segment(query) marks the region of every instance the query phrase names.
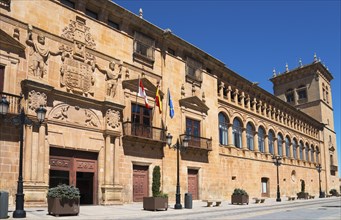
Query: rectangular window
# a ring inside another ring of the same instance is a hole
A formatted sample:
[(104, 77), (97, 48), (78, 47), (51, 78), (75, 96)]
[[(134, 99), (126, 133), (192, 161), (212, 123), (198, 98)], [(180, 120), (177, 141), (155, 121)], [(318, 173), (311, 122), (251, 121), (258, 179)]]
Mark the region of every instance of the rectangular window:
[(199, 147), (200, 149), (200, 121), (188, 118), (186, 118), (186, 134), (190, 136), (189, 145), (195, 147)]
[(264, 177), (262, 178), (261, 179), (261, 196), (268, 197), (269, 195), (269, 191), (268, 187), (269, 179), (265, 177)]
[(152, 133), (152, 109), (148, 109), (145, 107), (140, 105), (132, 104), (131, 109), (132, 130), (132, 134), (136, 136), (146, 137), (150, 138)]
[(306, 89), (302, 89), (297, 91), (298, 97), (298, 99), (306, 99), (307, 98), (307, 94)]
[(202, 82), (202, 70), (201, 72), (202, 65), (201, 63), (189, 57), (187, 57), (186, 64), (186, 76), (188, 76), (192, 79), (197, 81)]
[(89, 9), (86, 9), (85, 15), (86, 13), (86, 15), (95, 19), (98, 19), (98, 13), (95, 12)]
[(75, 9), (75, 3), (69, 0), (60, 0), (60, 1), (62, 4), (74, 9)]
[(155, 40), (141, 33), (137, 32), (135, 32), (134, 39), (134, 53), (142, 56), (151, 60), (154, 60), (154, 54)]
[(109, 19), (108, 21), (108, 25), (113, 28), (119, 30), (119, 25), (113, 21)]
[(2, 92), (4, 88), (4, 81), (5, 67), (4, 66), (0, 66), (0, 92)]

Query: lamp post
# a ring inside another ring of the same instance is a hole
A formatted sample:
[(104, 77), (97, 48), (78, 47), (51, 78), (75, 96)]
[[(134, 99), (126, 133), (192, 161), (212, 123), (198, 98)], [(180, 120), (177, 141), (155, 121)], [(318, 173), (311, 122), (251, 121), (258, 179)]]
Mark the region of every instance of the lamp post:
[[(171, 147), (173, 148), (177, 150), (177, 177), (176, 194), (176, 203), (174, 206), (175, 209), (182, 209), (181, 200), (180, 188), (179, 171), (179, 160), (180, 150), (185, 149), (188, 147), (188, 139), (186, 135), (185, 137), (182, 142), (183, 142), (181, 146), (178, 139), (177, 138), (177, 143)], [(172, 136), (169, 132), (167, 136), (166, 135), (167, 144), (170, 148), (172, 143)]]
[(319, 175), (319, 198), (323, 198), (321, 187), (321, 181), (320, 174), (322, 170), (321, 164), (318, 164), (316, 167), (317, 170)]
[(277, 156), (279, 155), (275, 156), (272, 157), (273, 161), (277, 168), (277, 196), (276, 200), (277, 202), (281, 202), (280, 193), (279, 178), (279, 166), (280, 166), (282, 162), (280, 161), (282, 160), (281, 156)]
[[(9, 120), (11, 122), (15, 125), (19, 125), (19, 140), (20, 144), (19, 149), (19, 172), (17, 184), (16, 203), (16, 208), (14, 212), (13, 213), (13, 218), (26, 218), (26, 213), (24, 209), (24, 205), (23, 182), (23, 174), (22, 176), (23, 168), (23, 135), (24, 125), (32, 125), (33, 121), (31, 120), (26, 116), (23, 108), (21, 108), (19, 115), (15, 116)], [(6, 100), (6, 97), (2, 97), (0, 101), (0, 113), (3, 117), (7, 114), (9, 106), (10, 103)], [(39, 123), (41, 123), (45, 120), (46, 109), (41, 106), (40, 107), (36, 109), (37, 116)]]

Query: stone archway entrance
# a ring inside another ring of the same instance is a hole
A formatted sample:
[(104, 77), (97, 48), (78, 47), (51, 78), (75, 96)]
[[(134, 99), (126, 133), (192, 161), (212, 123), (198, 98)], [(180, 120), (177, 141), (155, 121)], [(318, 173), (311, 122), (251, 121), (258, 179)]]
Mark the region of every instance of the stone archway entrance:
[(97, 153), (78, 151), (72, 150), (68, 150), (56, 148), (50, 148), (50, 155), (49, 162), (50, 166), (49, 187), (53, 187), (59, 184), (64, 184), (73, 185), (79, 188), (81, 195), (80, 204), (97, 204), (97, 184), (98, 186), (97, 177)]

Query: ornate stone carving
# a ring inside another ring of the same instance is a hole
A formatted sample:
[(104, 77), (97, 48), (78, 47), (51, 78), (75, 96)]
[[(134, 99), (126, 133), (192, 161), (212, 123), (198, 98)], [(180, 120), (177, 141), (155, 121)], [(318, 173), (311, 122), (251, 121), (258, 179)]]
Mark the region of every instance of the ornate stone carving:
[(68, 159), (64, 159), (50, 158), (50, 166), (53, 167), (57, 167), (70, 168), (70, 161)]
[(107, 125), (112, 128), (115, 129), (119, 127), (121, 125), (120, 120), (120, 113), (121, 112), (117, 111), (114, 110), (108, 109), (106, 113), (106, 117)]
[[(74, 42), (77, 41), (84, 44), (88, 47), (92, 49), (95, 49), (96, 44), (92, 36), (89, 32), (90, 28), (86, 26), (86, 24), (85, 19), (84, 19), (80, 17), (76, 16), (76, 21), (72, 20), (70, 20), (70, 24), (61, 31), (63, 32), (62, 37), (63, 37)], [(83, 47), (83, 45), (77, 44), (76, 43), (77, 47), (79, 46)]]
[(95, 44), (93, 39), (89, 31), (89, 27), (85, 26), (85, 19), (77, 16), (75, 21), (71, 20), (70, 24), (63, 29), (62, 37), (66, 38), (74, 42), (74, 46), (73, 47), (65, 45), (61, 45), (59, 48), (62, 54), (61, 58), (63, 62), (61, 69), (61, 86), (65, 86), (67, 90), (76, 93), (82, 94), (86, 96), (89, 94), (94, 95), (93, 88), (92, 88), (95, 82), (93, 75), (95, 69), (96, 61), (94, 56), (85, 50), (85, 47), (95, 48)]
[(31, 50), (29, 53), (31, 60), (29, 66), (29, 72), (33, 75), (40, 78), (44, 78), (44, 77), (47, 73), (47, 61), (49, 57), (50, 53), (50, 51), (46, 45), (45, 44), (45, 36), (39, 34), (37, 37), (37, 41), (34, 41), (32, 35), (32, 27), (30, 24), (28, 27), (28, 37), (26, 41), (27, 45), (31, 46)]
[(34, 111), (39, 107), (41, 106), (46, 107), (47, 101), (47, 95), (44, 93), (37, 92), (34, 90), (33, 90), (28, 93), (28, 103), (29, 109), (33, 110)]
[(92, 95), (94, 94), (92, 86), (94, 85), (95, 81), (93, 75), (93, 69), (90, 65), (73, 59), (67, 58), (65, 58), (64, 62), (61, 68), (61, 84), (62, 86), (66, 86), (67, 90), (77, 93), (83, 94), (86, 95), (90, 94)]
[(96, 66), (100, 71), (106, 75), (106, 95), (110, 97), (114, 97), (116, 95), (116, 91), (119, 79), (122, 77), (123, 67), (122, 62), (116, 63), (113, 61), (109, 63), (109, 68), (105, 70), (96, 65)]
[(52, 109), (48, 117), (56, 120), (63, 121), (87, 127), (100, 127), (100, 121), (98, 117), (92, 110), (88, 109), (81, 108), (77, 106), (72, 106), (65, 104), (59, 104)]

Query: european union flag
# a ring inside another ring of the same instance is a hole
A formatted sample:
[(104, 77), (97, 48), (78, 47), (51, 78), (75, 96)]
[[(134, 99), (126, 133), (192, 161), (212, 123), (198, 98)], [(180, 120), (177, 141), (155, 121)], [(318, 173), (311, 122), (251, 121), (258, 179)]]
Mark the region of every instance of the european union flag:
[(168, 99), (169, 111), (169, 115), (172, 119), (174, 116), (174, 108), (173, 103), (171, 97), (171, 95), (168, 87)]

